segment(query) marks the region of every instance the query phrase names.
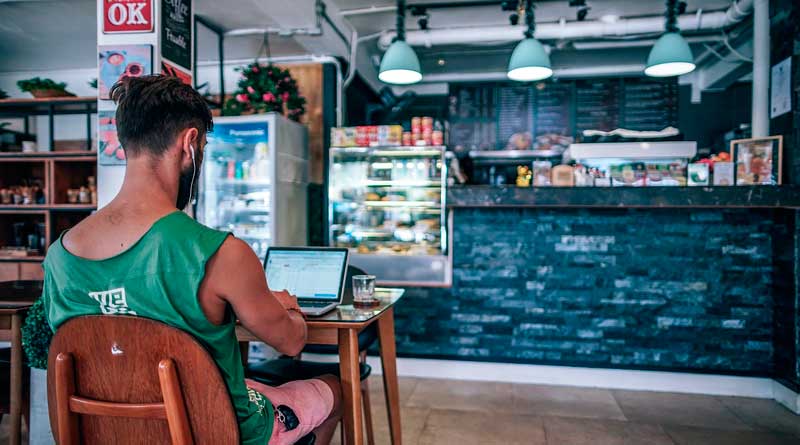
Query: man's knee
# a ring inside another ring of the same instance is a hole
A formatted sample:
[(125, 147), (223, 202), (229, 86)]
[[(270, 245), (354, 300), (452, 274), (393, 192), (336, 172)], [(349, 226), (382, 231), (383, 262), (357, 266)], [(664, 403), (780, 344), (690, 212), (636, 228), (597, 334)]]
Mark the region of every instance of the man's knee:
[(342, 390), (339, 378), (333, 375), (325, 375), (319, 378), (327, 384), (330, 388), (333, 394), (333, 406), (331, 414), (331, 417), (335, 417), (338, 418), (342, 416)]

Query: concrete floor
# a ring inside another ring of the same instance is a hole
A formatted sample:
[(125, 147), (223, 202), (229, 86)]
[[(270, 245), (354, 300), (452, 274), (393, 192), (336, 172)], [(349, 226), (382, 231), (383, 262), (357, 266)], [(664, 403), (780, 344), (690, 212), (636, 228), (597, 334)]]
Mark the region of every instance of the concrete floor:
[[(454, 444), (459, 445), (486, 444), (521, 445), (673, 445), (800, 445), (800, 418), (772, 400), (651, 392), (625, 391), (568, 387), (404, 378), (400, 383), (404, 445)], [(377, 445), (390, 444), (380, 378), (373, 377), (370, 386)]]
[[(404, 445), (585, 445), (800, 445), (800, 418), (772, 400), (649, 392), (625, 391), (552, 386), (403, 378), (400, 383)], [(371, 378), (370, 389), (377, 445), (386, 445), (390, 443), (381, 381), (379, 375)], [(7, 443), (8, 419), (6, 415), (0, 427), (0, 443)], [(334, 444), (340, 445), (337, 434)]]

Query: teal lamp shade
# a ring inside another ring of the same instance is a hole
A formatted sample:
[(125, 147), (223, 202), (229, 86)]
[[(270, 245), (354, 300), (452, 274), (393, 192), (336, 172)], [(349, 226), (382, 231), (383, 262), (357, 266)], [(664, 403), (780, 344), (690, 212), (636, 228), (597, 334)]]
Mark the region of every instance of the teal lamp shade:
[(644, 73), (649, 76), (654, 77), (665, 77), (676, 76), (686, 74), (694, 70), (696, 66), (694, 63), (693, 55), (687, 41), (677, 32), (669, 32), (662, 35), (656, 42), (650, 51)]
[(517, 81), (535, 81), (545, 79), (551, 77), (553, 73), (549, 57), (545, 50), (544, 46), (537, 40), (533, 38), (525, 38), (517, 44), (513, 52), (509, 61), (507, 76), (511, 79)]
[(419, 60), (412, 47), (402, 40), (395, 40), (385, 53), (381, 61), (378, 77), (384, 83), (404, 85), (419, 82), (422, 78), (421, 70)]

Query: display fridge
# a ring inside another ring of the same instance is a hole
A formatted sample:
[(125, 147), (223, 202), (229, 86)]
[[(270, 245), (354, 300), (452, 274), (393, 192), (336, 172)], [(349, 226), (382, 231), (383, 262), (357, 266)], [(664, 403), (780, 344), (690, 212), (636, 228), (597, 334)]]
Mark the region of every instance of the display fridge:
[(215, 117), (213, 131), (209, 133), (204, 155), (202, 179), (199, 190), (196, 214), (199, 221), (213, 228), (232, 232), (235, 236), (247, 242), (262, 259), (270, 245), (299, 246), (307, 244), (307, 193), (309, 160), (306, 128), (275, 113), (269, 114), (232, 117)]
[(329, 194), (330, 244), (339, 247), (348, 247), (351, 251), (350, 263), (375, 276), (379, 284), (387, 286), (450, 286), (452, 265), (449, 254), (448, 235), (449, 220), (445, 209), (446, 183), (445, 146), (392, 146), (387, 147), (332, 147), (331, 152)]

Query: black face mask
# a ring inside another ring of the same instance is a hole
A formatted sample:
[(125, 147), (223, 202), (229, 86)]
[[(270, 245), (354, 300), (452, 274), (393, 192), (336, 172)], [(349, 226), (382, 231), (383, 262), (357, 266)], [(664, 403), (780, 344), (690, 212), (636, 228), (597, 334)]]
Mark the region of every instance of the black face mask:
[(194, 167), (189, 167), (186, 171), (182, 171), (179, 176), (179, 186), (176, 203), (176, 207), (180, 210), (184, 210), (194, 196), (190, 195), (196, 195), (197, 187), (197, 180), (195, 177), (193, 186), (192, 183), (193, 178), (196, 174), (196, 171)]

